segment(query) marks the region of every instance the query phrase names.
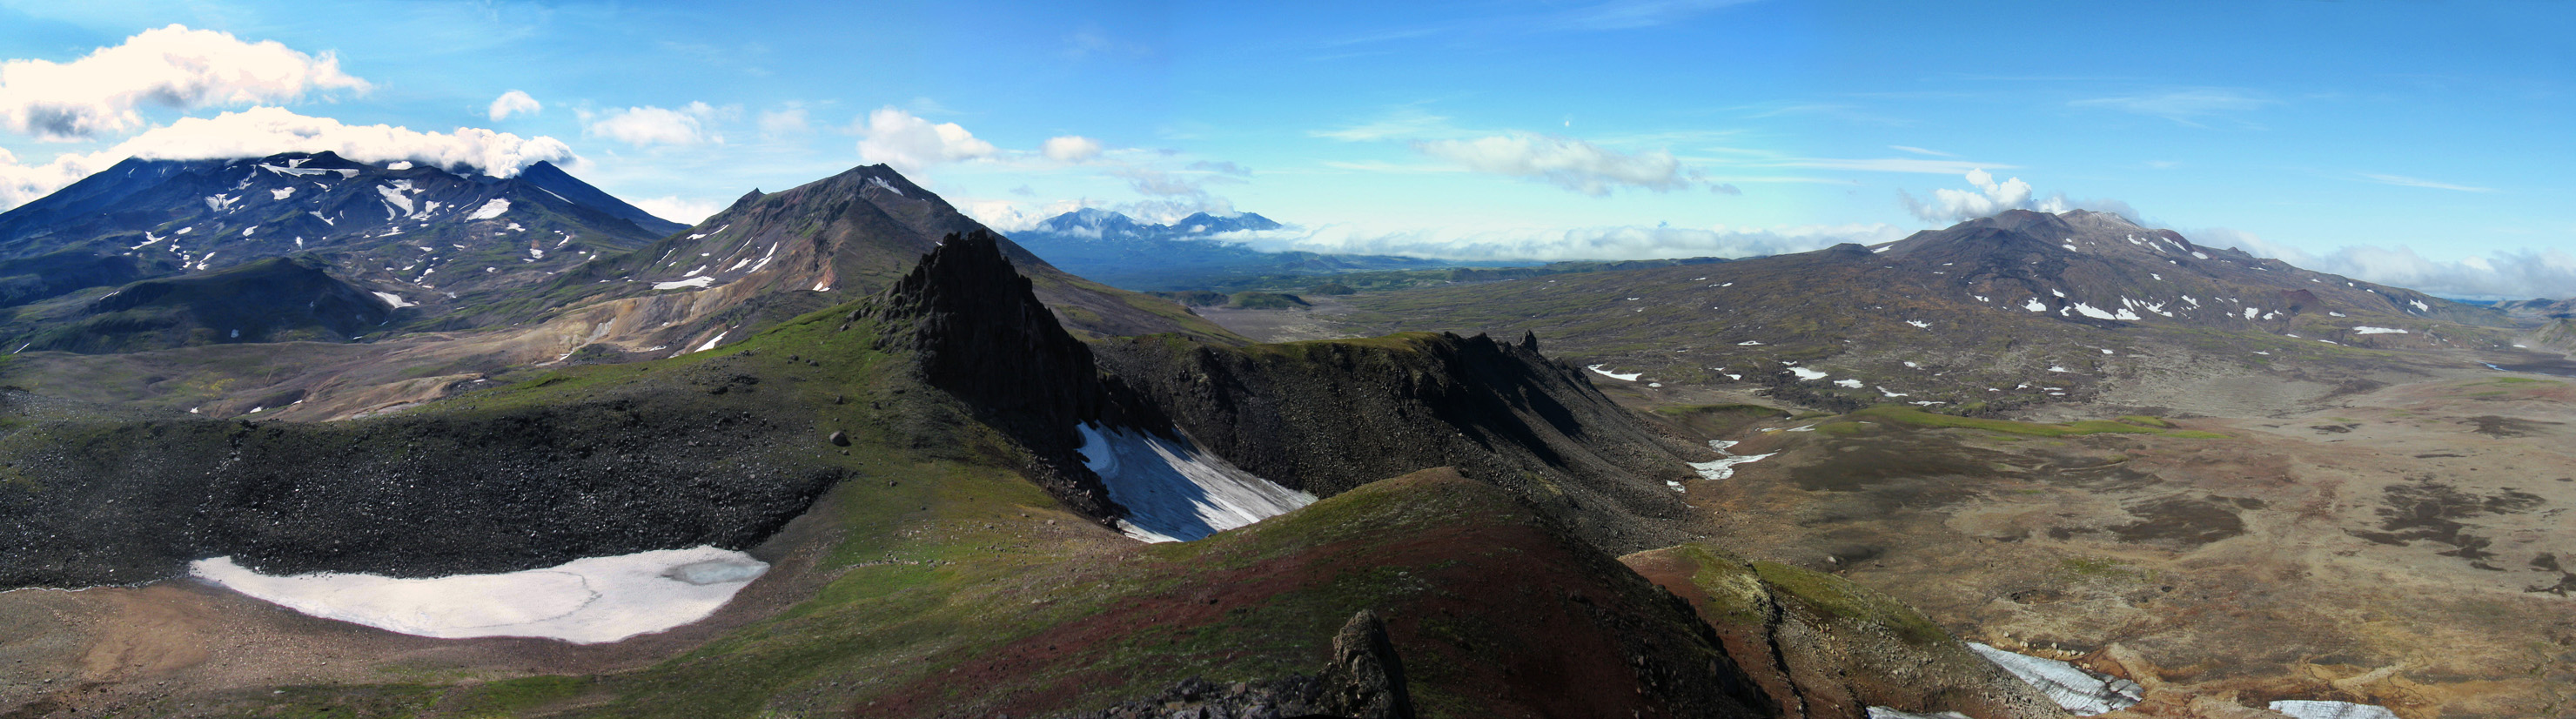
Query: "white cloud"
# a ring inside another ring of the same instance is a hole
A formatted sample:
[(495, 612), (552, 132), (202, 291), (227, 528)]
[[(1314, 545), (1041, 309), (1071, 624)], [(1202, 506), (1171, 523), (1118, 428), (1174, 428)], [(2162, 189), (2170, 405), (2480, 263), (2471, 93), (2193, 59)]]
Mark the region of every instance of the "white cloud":
[(805, 133), (811, 130), (809, 115), (806, 109), (800, 107), (761, 113), (758, 118), (758, 124), (763, 134), (771, 136), (780, 136)]
[(125, 130), (145, 124), (136, 109), (147, 106), (179, 110), (300, 100), (309, 91), (348, 90), (362, 92), (370, 88), (365, 80), (342, 73), (334, 53), (305, 54), (273, 41), (245, 43), (229, 33), (190, 29), (177, 24), (138, 33), (117, 46), (101, 48), (69, 64), (38, 60), (0, 61), (0, 126), (45, 139), (76, 139)]
[(1523, 228), (1481, 230), (1444, 228), (1388, 231), (1342, 225), (1257, 232), (1226, 233), (1217, 237), (1265, 250), (1394, 255), (1465, 260), (1532, 259), (1545, 260), (1614, 260), (1690, 257), (1742, 257), (1810, 251), (1842, 243), (1874, 244), (1902, 238), (1904, 229), (1882, 224), (1792, 226), (1764, 228), (1719, 226), (1706, 228), (1620, 226), (1561, 229)]
[(542, 111), (542, 104), (524, 91), (513, 89), (502, 94), (491, 103), (488, 110), (489, 119), (496, 122), (503, 120), (514, 114), (535, 114)]
[(1928, 156), (1941, 157), (1957, 157), (1957, 155), (1918, 147), (1901, 145), (1889, 145), (1888, 148), (1906, 152)]
[(863, 136), (856, 146), (863, 161), (882, 163), (908, 175), (941, 163), (989, 157), (996, 153), (996, 148), (955, 123), (933, 123), (897, 108), (883, 107), (869, 114), (857, 131)]
[(2508, 251), (2488, 257), (2473, 256), (2448, 261), (2423, 257), (2409, 246), (2345, 246), (2322, 254), (2310, 253), (2284, 244), (2266, 241), (2250, 233), (2211, 227), (2186, 233), (2197, 244), (2222, 247), (2231, 246), (2256, 255), (2276, 258), (2302, 268), (2351, 277), (2385, 285), (2408, 288), (2439, 295), (2479, 299), (2565, 298), (2576, 295), (2576, 256), (2557, 249)]
[(1615, 187), (1634, 187), (1666, 192), (1687, 185), (1675, 156), (1662, 150), (1626, 154), (1572, 138), (1523, 132), (1514, 133), (1470, 139), (1419, 141), (1413, 144), (1418, 151), (1477, 172), (1539, 180), (1588, 195), (1603, 196)]
[(2491, 188), (2446, 183), (2404, 176), (2387, 174), (2360, 173), (2361, 177), (2370, 181), (2390, 185), (2482, 193), (2496, 191)]
[(612, 139), (638, 147), (657, 145), (691, 145), (709, 143), (723, 144), (723, 137), (711, 132), (709, 127), (723, 112), (703, 102), (693, 102), (678, 109), (669, 109), (651, 106), (634, 107), (612, 112), (602, 119), (589, 123), (584, 134)]
[(1418, 109), (1408, 107), (1395, 110), (1385, 117), (1374, 121), (1333, 130), (1315, 131), (1308, 133), (1314, 136), (1350, 141), (1368, 141), (1410, 138), (1438, 135), (1456, 134), (1447, 117), (1433, 115)]
[(538, 161), (573, 163), (580, 160), (567, 144), (547, 136), (526, 137), (476, 128), (458, 128), (451, 132), (424, 132), (388, 125), (346, 125), (334, 119), (304, 116), (278, 107), (259, 107), (209, 118), (183, 118), (168, 125), (148, 130), (105, 150), (84, 154), (65, 153), (42, 165), (22, 165), (0, 152), (0, 209), (10, 208), (45, 195), (129, 156), (150, 159), (208, 159), (256, 157), (286, 152), (333, 152), (349, 159), (372, 163), (407, 161), (461, 171), (470, 168), (505, 178)]
[(1102, 147), (1098, 141), (1080, 136), (1059, 136), (1050, 138), (1043, 143), (1042, 150), (1046, 157), (1060, 162), (1077, 163), (1093, 159), (1101, 153)]
[(676, 196), (661, 197), (632, 200), (633, 205), (663, 219), (693, 225), (722, 210), (726, 205), (720, 202), (680, 198)]

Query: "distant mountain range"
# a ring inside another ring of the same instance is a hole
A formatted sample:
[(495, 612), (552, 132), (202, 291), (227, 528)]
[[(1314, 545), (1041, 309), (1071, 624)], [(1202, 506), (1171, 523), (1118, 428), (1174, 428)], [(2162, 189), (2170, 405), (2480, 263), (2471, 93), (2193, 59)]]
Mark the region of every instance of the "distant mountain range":
[(2144, 381), (2279, 370), (2322, 382), (2360, 382), (2387, 362), (2381, 349), (2454, 349), (2491, 353), (2502, 366), (2525, 360), (2516, 321), (2499, 311), (2298, 267), (2235, 250), (2200, 246), (2170, 230), (2147, 228), (2108, 213), (2011, 211), (1875, 246), (1855, 245), (1708, 265), (1579, 274), (1359, 296), (1354, 333), (1406, 330), (1498, 331), (1532, 326), (1552, 346), (1621, 381), (1758, 386), (1785, 400), (1843, 409), (1893, 401), (1972, 412), (2101, 397), (2148, 405), (2184, 383)]
[(1252, 212), (1225, 216), (1197, 213), (1168, 224), (1152, 224), (1109, 210), (1086, 208), (1046, 219), (1033, 228), (1012, 233), (1010, 238), (1057, 266), (1075, 274), (1126, 289), (1145, 291), (1199, 290), (1228, 286), (1248, 278), (1271, 275), (1318, 275), (1371, 270), (1412, 270), (1467, 266), (1506, 266), (1525, 263), (1469, 263), (1391, 256), (1259, 251), (1243, 244), (1238, 233), (1283, 229), (1284, 225)]

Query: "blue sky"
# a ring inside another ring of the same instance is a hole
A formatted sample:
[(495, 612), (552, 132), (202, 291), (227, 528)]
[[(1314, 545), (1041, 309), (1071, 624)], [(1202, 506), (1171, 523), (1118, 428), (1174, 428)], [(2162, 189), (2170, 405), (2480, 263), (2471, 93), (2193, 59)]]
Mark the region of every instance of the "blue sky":
[[(449, 158), (558, 159), (605, 189), (686, 221), (756, 187), (775, 191), (864, 163), (889, 162), (998, 227), (1089, 204), (1161, 218), (1197, 210), (1258, 212), (1298, 227), (1257, 241), (1280, 246), (1480, 257), (1632, 257), (1800, 251), (1839, 241), (1879, 241), (2005, 207), (2117, 209), (2219, 246), (2240, 245), (2310, 266), (2458, 295), (2576, 295), (2576, 186), (2576, 53), (2563, 38), (2576, 16), (2568, 3), (2280, 2), (2106, 4), (1793, 2), (975, 3), (24, 2), (0, 0), (0, 107), (0, 200), (11, 205), (123, 153), (262, 147), (290, 124), (308, 140), (378, 123), (436, 136), (353, 139)], [(131, 59), (178, 44), (273, 73), (196, 72), (177, 94)], [(500, 114), (494, 101), (513, 90), (534, 102)], [(85, 118), (81, 129), (38, 121)]]

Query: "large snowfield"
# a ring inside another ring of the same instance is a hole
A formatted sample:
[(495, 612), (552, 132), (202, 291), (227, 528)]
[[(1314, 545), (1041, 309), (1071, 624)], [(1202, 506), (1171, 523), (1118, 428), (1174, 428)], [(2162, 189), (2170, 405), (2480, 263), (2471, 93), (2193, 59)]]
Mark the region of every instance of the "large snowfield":
[(705, 546), (581, 559), (553, 567), (514, 572), (406, 579), (355, 573), (315, 573), (284, 576), (264, 575), (237, 564), (229, 556), (193, 561), (192, 576), (312, 616), (354, 623), (404, 634), (438, 638), (545, 637), (581, 644), (611, 642), (687, 624), (709, 616), (770, 566), (741, 552)]

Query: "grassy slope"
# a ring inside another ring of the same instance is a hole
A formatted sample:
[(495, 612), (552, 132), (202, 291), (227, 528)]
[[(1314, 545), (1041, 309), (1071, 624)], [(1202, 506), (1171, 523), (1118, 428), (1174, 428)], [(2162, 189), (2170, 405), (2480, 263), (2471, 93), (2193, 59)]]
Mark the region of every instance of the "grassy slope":
[(1713, 661), (1712, 649), (1630, 647), (1636, 637), (1689, 636), (1691, 629), (1654, 610), (1651, 588), (1495, 489), (1438, 469), (1368, 485), (1272, 521), (1196, 543), (1141, 545), (1074, 516), (1012, 470), (1013, 455), (988, 429), (954, 419), (868, 346), (866, 322), (844, 334), (836, 310), (809, 315), (725, 350), (632, 365), (569, 367), (413, 411), (484, 416), (613, 396), (638, 383), (675, 382), (713, 365), (758, 374), (763, 402), (782, 418), (802, 414), (816, 428), (847, 428), (852, 446), (806, 459), (844, 466), (852, 475), (816, 507), (824, 529), (804, 545), (779, 549), (813, 561), (802, 573), (812, 597), (648, 669), (597, 676), (454, 675), (432, 666), (387, 666), (388, 677), (443, 677), (360, 686), (285, 687), (236, 695), (230, 710), (284, 716), (616, 716), (735, 717), (837, 713), (905, 716), (1097, 706), (1145, 695), (1189, 675), (1234, 681), (1313, 671), (1322, 663), (1333, 631), (1361, 607), (1386, 613), (1426, 716), (1484, 716), (1507, 707), (1573, 709), (1598, 696), (1638, 696), (1624, 658), (1641, 651), (1694, 667)]

